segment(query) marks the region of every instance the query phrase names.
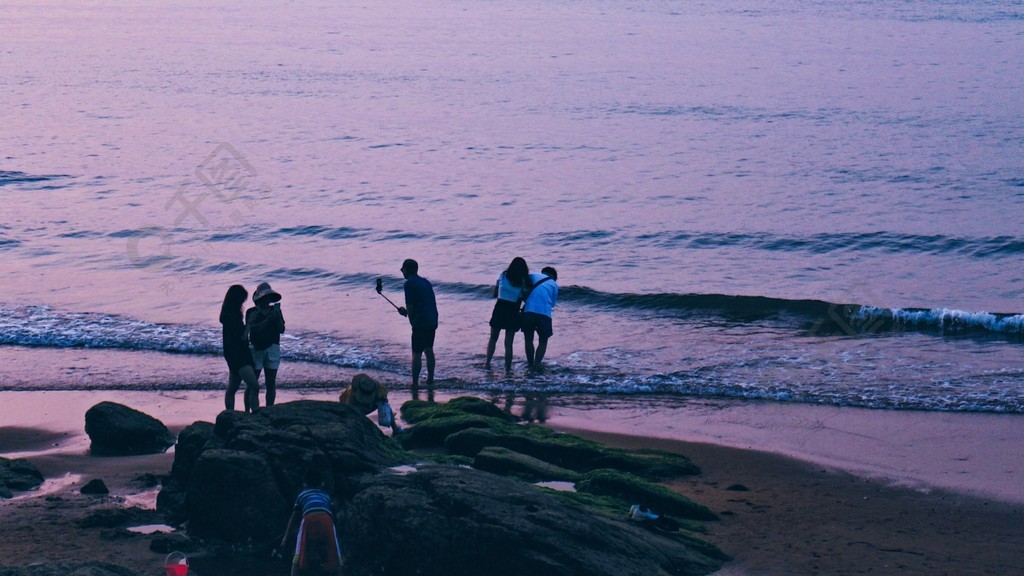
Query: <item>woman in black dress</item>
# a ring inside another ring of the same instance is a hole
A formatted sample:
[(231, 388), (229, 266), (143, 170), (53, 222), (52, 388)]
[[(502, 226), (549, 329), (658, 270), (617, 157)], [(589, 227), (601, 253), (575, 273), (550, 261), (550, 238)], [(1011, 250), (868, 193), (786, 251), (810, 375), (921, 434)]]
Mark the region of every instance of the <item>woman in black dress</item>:
[(519, 329), (519, 307), (525, 292), (530, 286), (529, 270), (526, 261), (520, 257), (515, 257), (506, 270), (498, 277), (492, 295), (497, 299), (489, 323), (491, 329), (487, 349), (485, 369), (490, 370), (492, 358), (495, 352), (496, 343), (501, 330), (505, 330), (505, 354), (504, 361), (506, 374), (511, 373), (512, 353), (515, 334)]
[(223, 353), (229, 369), (229, 379), (225, 399), (225, 409), (234, 410), (235, 395), (243, 380), (246, 385), (244, 396), (245, 411), (249, 412), (258, 410), (258, 383), (253, 367), (253, 361), (243, 319), (242, 307), (248, 296), (247, 291), (242, 285), (231, 285), (226, 294), (222, 306), (219, 319), (223, 327)]

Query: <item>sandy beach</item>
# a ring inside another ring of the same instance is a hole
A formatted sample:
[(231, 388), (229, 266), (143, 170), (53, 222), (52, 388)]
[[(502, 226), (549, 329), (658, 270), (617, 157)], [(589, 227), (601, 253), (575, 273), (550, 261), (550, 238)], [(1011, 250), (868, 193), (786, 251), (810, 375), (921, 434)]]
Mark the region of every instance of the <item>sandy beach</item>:
[[(736, 559), (719, 572), (723, 576), (786, 574), (1010, 574), (1024, 571), (1024, 546), (1018, 538), (1024, 515), (1021, 416), (872, 411), (811, 406), (715, 401), (658, 401), (644, 407), (551, 398), (547, 425), (614, 445), (668, 450), (688, 455), (704, 470), (700, 476), (678, 480), (669, 485), (720, 513), (722, 520), (709, 524), (708, 538)], [(214, 420), (222, 405), (221, 392), (2, 392), (0, 398), (0, 456), (29, 458), (48, 479), (40, 489), (0, 503), (5, 533), (19, 534), (0, 545), (5, 562), (22, 565), (36, 562), (105, 560), (147, 573), (157, 571), (164, 555), (149, 551), (149, 537), (81, 527), (81, 519), (97, 508), (116, 506), (152, 507), (156, 492), (135, 480), (141, 475), (167, 473), (174, 453), (120, 459), (89, 456), (83, 413), (102, 400), (117, 401), (158, 417), (174, 432), (196, 420)], [(94, 478), (102, 478), (111, 489), (111, 496), (91, 497), (79, 494), (80, 486)], [(334, 400), (333, 393), (282, 391), (282, 402), (303, 397)], [(396, 406), (408, 398), (398, 391), (391, 396)], [(199, 563), (193, 573), (203, 574)]]

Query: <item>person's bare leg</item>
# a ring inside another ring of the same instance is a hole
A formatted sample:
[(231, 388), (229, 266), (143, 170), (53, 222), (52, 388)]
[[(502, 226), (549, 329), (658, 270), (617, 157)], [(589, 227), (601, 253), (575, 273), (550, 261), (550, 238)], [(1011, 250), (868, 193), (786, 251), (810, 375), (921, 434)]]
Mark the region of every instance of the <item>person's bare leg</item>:
[(539, 339), (536, 351), (534, 363), (534, 367), (537, 369), (541, 369), (541, 364), (545, 355), (548, 341), (548, 337), (542, 334), (538, 334), (538, 339)]
[(228, 386), (225, 395), (225, 410), (234, 410), (235, 402), (235, 395), (240, 385), (241, 380), (238, 375), (232, 372), (229, 376)]
[(513, 348), (515, 334), (515, 330), (506, 329), (504, 342), (505, 356), (504, 361), (506, 374), (510, 374), (512, 370)]
[(247, 365), (239, 369), (239, 375), (246, 385), (245, 397), (246, 399), (246, 412), (256, 412), (259, 408), (259, 391), (258, 382), (253, 367)]
[[(253, 372), (258, 386), (259, 379), (262, 373), (262, 369), (257, 369), (253, 368)], [(246, 398), (249, 404), (252, 404), (252, 399), (251, 395)], [(255, 405), (258, 406), (259, 402), (258, 401), (258, 390), (257, 388), (256, 400), (257, 400)], [(248, 396), (249, 390), (247, 386), (246, 393)], [(251, 405), (246, 407), (251, 411)]]
[(535, 364), (534, 333), (533, 329), (528, 331), (524, 331), (525, 348), (525, 352), (527, 359), (528, 368), (533, 368)]
[(265, 383), (266, 387), (265, 402), (266, 407), (273, 406), (276, 400), (276, 380), (278, 369), (267, 368), (266, 371)]
[(501, 329), (496, 327), (491, 327), (490, 335), (487, 346), (485, 369), (490, 370), (491, 368), (491, 362), (496, 349), (496, 345), (499, 335)]
[(412, 385), (414, 389), (418, 389), (420, 377), (422, 369), (422, 352), (418, 353), (414, 353), (412, 359), (411, 371), (412, 373)]
[(432, 346), (425, 350), (427, 369), (427, 395), (428, 393), (427, 402), (434, 402), (434, 385), (435, 363), (435, 355)]

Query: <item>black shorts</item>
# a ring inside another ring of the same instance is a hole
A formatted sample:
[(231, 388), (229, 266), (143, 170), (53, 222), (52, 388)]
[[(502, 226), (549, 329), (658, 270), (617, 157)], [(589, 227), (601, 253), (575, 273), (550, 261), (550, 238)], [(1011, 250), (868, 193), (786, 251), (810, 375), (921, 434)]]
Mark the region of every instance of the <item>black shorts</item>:
[(528, 335), (534, 331), (544, 338), (550, 338), (553, 334), (552, 321), (551, 317), (536, 313), (530, 312), (524, 312), (521, 316), (521, 328), (524, 333)]
[(436, 332), (436, 327), (428, 328), (418, 328), (414, 327), (412, 331), (411, 341), (412, 351), (415, 355), (423, 352), (427, 349), (432, 349), (434, 344)]

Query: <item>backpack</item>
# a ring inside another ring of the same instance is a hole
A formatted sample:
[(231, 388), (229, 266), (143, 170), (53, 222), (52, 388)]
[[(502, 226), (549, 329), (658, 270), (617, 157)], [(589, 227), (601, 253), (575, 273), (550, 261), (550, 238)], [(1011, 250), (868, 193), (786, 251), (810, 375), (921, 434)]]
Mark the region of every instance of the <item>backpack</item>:
[(273, 345), (281, 333), (279, 321), (273, 316), (276, 312), (272, 310), (266, 314), (262, 313), (259, 309), (253, 309), (255, 311), (247, 315), (247, 325), (249, 329), (249, 340), (255, 350), (263, 350)]

